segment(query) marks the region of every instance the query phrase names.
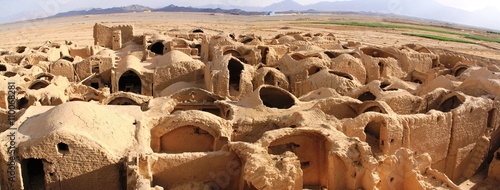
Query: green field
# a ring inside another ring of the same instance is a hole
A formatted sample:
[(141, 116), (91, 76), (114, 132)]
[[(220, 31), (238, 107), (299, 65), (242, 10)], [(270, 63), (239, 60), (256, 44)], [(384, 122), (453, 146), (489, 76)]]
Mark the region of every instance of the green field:
[[(401, 25), (389, 24), (375, 23), (353, 22), (315, 22), (312, 24), (333, 24), (337, 25), (360, 26), (370, 27), (387, 28), (393, 28), (408, 29), (424, 31), (446, 34), (448, 34), (455, 35), (470, 39), (483, 41), (500, 43), (500, 39), (498, 38), (493, 38), (468, 34), (443, 30), (432, 28), (421, 27), (415, 26)], [(438, 36), (429, 35), (425, 35), (428, 38), (441, 40), (443, 39), (447, 39), (443, 41), (448, 41), (452, 40), (457, 42), (470, 43), (472, 43), (470, 41), (457, 39), (449, 38)], [(424, 35), (419, 35), (422, 37), (424, 37)]]
[(461, 43), (478, 44), (478, 43), (461, 39), (452, 38), (440, 36), (435, 35), (423, 34), (419, 34), (403, 33), (404, 35), (420, 37), (431, 39), (433, 39), (443, 41), (457, 42)]

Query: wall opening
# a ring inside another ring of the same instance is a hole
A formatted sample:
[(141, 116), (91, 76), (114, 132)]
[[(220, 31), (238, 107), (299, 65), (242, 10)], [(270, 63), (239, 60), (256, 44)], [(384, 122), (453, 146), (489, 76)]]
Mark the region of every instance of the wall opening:
[[(34, 66), (32, 65), (27, 65), (23, 67), (26, 69), (30, 69)], [(1, 67), (0, 69), (1, 71)]]
[(372, 106), (370, 107), (366, 109), (365, 109), (364, 113), (368, 112), (372, 112), (383, 113), (382, 111), (383, 110), (379, 108), (381, 107), (376, 106)]
[(196, 44), (195, 47), (198, 51), (197, 52), (197, 56), (201, 56), (202, 47), (201, 44)]
[(7, 69), (5, 65), (1, 64), (0, 65), (0, 72), (3, 71), (7, 71)]
[(108, 105), (140, 105), (137, 102), (129, 98), (125, 97), (120, 97), (116, 98), (108, 103)]
[(240, 85), (241, 75), (244, 68), (243, 64), (238, 61), (238, 60), (231, 58), (228, 64), (229, 75), (229, 89), (231, 93), (231, 89), (238, 91), (240, 90)]
[(16, 52), (19, 53), (24, 53), (26, 51), (27, 47), (25, 46), (20, 46), (16, 48)]
[(48, 86), (49, 85), (48, 82), (44, 81), (38, 81), (34, 82), (34, 83), (30, 85), (29, 89), (36, 90), (42, 89)]
[(68, 60), (66, 61), (73, 62), (74, 60), (74, 58), (70, 56), (62, 56), (61, 59)]
[(380, 145), (381, 147), (384, 143), (384, 142), (380, 140), (381, 129), (383, 125), (383, 123), (381, 122), (376, 122), (372, 121), (366, 125), (364, 130), (366, 137), (366, 141), (371, 147), (373, 152), (371, 153), (379, 153), (381, 152)]
[(307, 70), (308, 72), (308, 76), (310, 76), (317, 73), (321, 71), (321, 68), (316, 66), (312, 66)]
[(494, 129), (496, 126), (493, 125), (497, 122), (493, 121), (495, 120), (496, 110), (497, 109), (491, 109), (488, 113), (487, 124), (487, 128)]
[(462, 67), (460, 68), (455, 71), (455, 75), (453, 76), (457, 77), (464, 73), (467, 69), (467, 67)]
[(262, 47), (260, 48), (261, 50), (261, 54), (262, 60), (261, 60), (263, 64), (267, 64), (267, 56), (269, 52), (269, 48), (267, 47)]
[(331, 59), (338, 57), (338, 56), (342, 54), (333, 52), (328, 51), (323, 52)]
[(69, 153), (69, 146), (65, 143), (61, 143), (63, 142), (57, 144), (57, 146), (58, 152), (64, 154)]
[(380, 76), (382, 76), (384, 71), (384, 64), (381, 62), (378, 63)]
[(29, 101), (24, 97), (18, 100), (18, 109), (28, 108), (30, 106), (28, 105)]
[(94, 65), (92, 68), (92, 73), (99, 73), (99, 65)]
[(439, 110), (443, 112), (448, 112), (458, 107), (464, 103), (456, 96), (454, 96), (449, 98), (445, 101), (439, 106)]
[(265, 106), (267, 107), (281, 109), (288, 109), (295, 105), (295, 101), (291, 95), (280, 90), (276, 88), (268, 87), (264, 87), (260, 89), (259, 94), (260, 98)]
[(366, 92), (364, 93), (359, 96), (358, 97), (357, 99), (364, 102), (365, 101), (372, 101), (376, 99), (376, 96), (374, 95), (370, 92)]
[(194, 33), (203, 33), (205, 32), (201, 29), (195, 29), (191, 32)]
[(96, 82), (92, 82), (90, 86), (95, 89), (99, 89), (99, 83)]
[(161, 144), (160, 152), (167, 153), (173, 153), (196, 152), (205, 152), (214, 151), (214, 146), (215, 138), (211, 134), (204, 130), (195, 126), (190, 125), (186, 126), (180, 127), (164, 135), (160, 138)]
[(303, 188), (308, 189), (320, 189), (328, 187), (328, 168), (328, 155), (325, 153), (327, 140), (317, 135), (305, 134), (303, 135), (295, 135), (282, 138), (272, 142), (268, 148), (268, 153), (275, 155), (279, 155), (288, 151), (294, 153), (299, 159), (303, 173)]
[(8, 78), (16, 76), (18, 74), (15, 72), (8, 71), (4, 73), (5, 78), (6, 77), (10, 77)]
[(43, 166), (43, 162), (41, 159), (37, 159), (29, 158), (31, 159), (26, 159), (22, 160), (22, 172), (23, 182), (24, 188), (29, 190), (42, 189), (46, 186), (45, 178), (45, 174)]
[(275, 79), (274, 75), (270, 72), (269, 72), (265, 75), (264, 79), (264, 83), (270, 85), (275, 85)]
[(121, 75), (121, 76), (119, 80), (119, 91), (136, 93), (137, 94), (141, 94), (142, 86), (140, 77), (134, 72), (130, 70)]
[(152, 43), (150, 50), (152, 52), (156, 54), (157, 55), (162, 55), (164, 54), (164, 50), (165, 46), (164, 46), (163, 42), (157, 42), (153, 44)]

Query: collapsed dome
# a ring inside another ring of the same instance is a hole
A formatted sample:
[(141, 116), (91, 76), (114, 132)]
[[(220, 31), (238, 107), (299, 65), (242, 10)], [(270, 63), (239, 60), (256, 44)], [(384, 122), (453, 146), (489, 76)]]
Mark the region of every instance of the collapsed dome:
[(263, 103), (266, 107), (281, 109), (288, 109), (292, 107), (296, 104), (295, 100), (292, 96), (292, 95), (278, 88), (269, 86), (264, 86), (266, 87), (262, 87), (259, 91), (259, 96)]

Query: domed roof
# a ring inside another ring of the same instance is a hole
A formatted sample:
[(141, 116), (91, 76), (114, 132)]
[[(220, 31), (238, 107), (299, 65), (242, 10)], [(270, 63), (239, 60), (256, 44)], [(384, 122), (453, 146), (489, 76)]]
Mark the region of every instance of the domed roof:
[(156, 67), (162, 67), (168, 65), (172, 63), (183, 62), (187, 62), (195, 60), (188, 55), (178, 50), (173, 50), (169, 52), (160, 57), (161, 58), (156, 59), (157, 63), (156, 62)]
[(118, 64), (118, 72), (122, 72), (123, 73), (130, 69), (133, 69), (138, 72), (141, 72), (144, 67), (143, 66), (141, 63), (141, 60), (135, 56), (131, 55), (128, 55), (123, 58), (123, 60), (122, 58)]
[(127, 114), (119, 113), (115, 111), (117, 109), (109, 109), (105, 106), (95, 104), (86, 102), (68, 102), (52, 108), (45, 112), (27, 119), (19, 128), (19, 132), (30, 137), (35, 140), (46, 137), (49, 133), (58, 133), (59, 135), (74, 136), (79, 136), (99, 144), (104, 147), (109, 151), (115, 153), (120, 153), (124, 151), (135, 144), (135, 119), (131, 116), (127, 117)]

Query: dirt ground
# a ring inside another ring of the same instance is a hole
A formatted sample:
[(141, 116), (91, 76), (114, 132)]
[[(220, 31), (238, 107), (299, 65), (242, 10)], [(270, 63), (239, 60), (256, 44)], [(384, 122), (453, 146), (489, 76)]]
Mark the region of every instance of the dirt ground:
[[(447, 42), (403, 35), (402, 33), (431, 33), (424, 31), (412, 31), (408, 29), (394, 29), (348, 26), (311, 24), (306, 22), (319, 21), (350, 21), (373, 22), (382, 22), (387, 19), (379, 16), (349, 15), (344, 14), (332, 15), (286, 15), (264, 16), (248, 16), (202, 13), (175, 13), (153, 12), (151, 13), (138, 13), (95, 15), (78, 16), (62, 18), (55, 18), (7, 24), (0, 25), (0, 48), (10, 48), (22, 45), (29, 46), (38, 46), (49, 40), (53, 42), (63, 42), (67, 40), (82, 46), (93, 44), (93, 25), (98, 22), (108, 25), (118, 25), (129, 24), (134, 25), (136, 35), (148, 32), (163, 32), (171, 30), (189, 31), (195, 28), (201, 28), (210, 33), (225, 32), (239, 34), (255, 33), (265, 38), (271, 38), (280, 33), (295, 31), (308, 32), (314, 33), (318, 32), (333, 33), (343, 43), (350, 41), (355, 41), (370, 45), (383, 46), (396, 46), (411, 43), (415, 43), (430, 47), (435, 47), (500, 60), (500, 44), (476, 41), (488, 46), (451, 42)], [(478, 33), (478, 31), (465, 30), (445, 29), (465, 33)], [(437, 35), (458, 38), (457, 36), (442, 34)]]

